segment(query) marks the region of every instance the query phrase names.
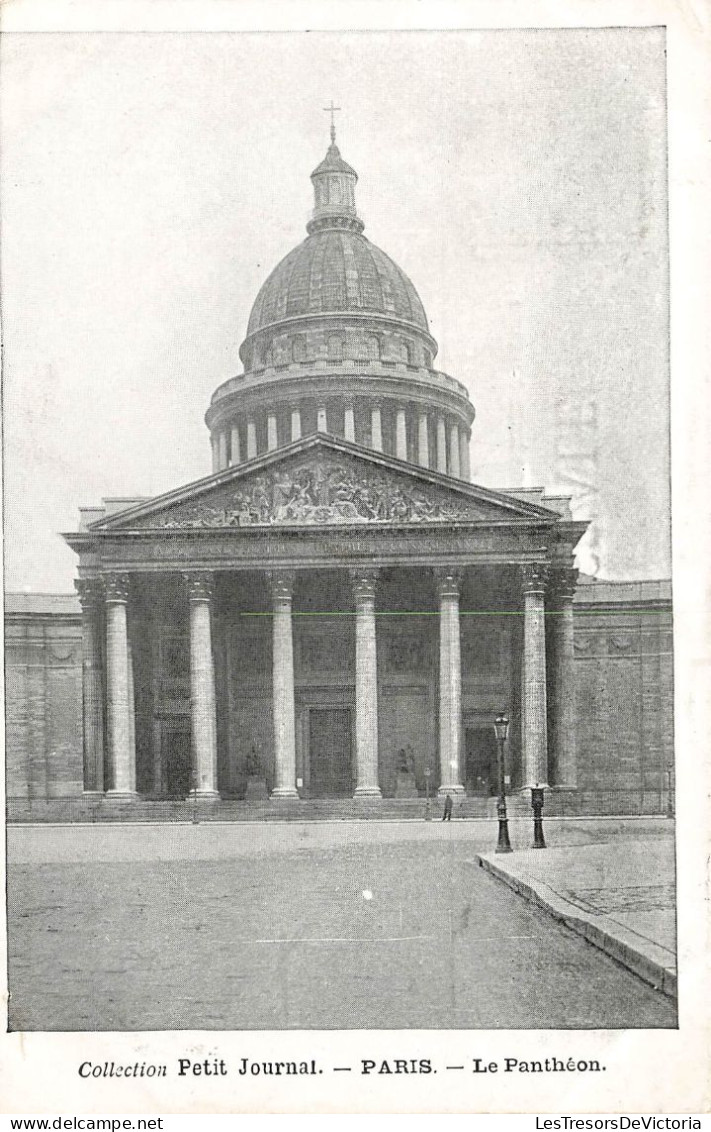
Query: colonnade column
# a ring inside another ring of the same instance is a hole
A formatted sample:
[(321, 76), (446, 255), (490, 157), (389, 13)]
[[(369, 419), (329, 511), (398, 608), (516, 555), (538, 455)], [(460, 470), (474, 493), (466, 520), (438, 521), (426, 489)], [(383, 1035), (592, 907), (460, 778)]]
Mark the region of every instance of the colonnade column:
[(257, 453), (256, 425), (253, 418), (248, 418), (247, 423), (247, 459), (249, 460), (255, 458)]
[(446, 474), (447, 470), (447, 449), (446, 426), (445, 419), (441, 416), (437, 418), (436, 435), (436, 471)]
[(375, 589), (378, 571), (363, 570), (352, 572), (356, 611), (356, 670), (355, 674), (356, 726), (356, 781), (355, 796), (381, 796), (378, 778), (378, 716), (376, 627), (375, 618)]
[(207, 570), (184, 574), (187, 585), (190, 610), (190, 678), (192, 731), (197, 795), (205, 797), (217, 797), (216, 709), (214, 667), (211, 635), (211, 602), (213, 590), (213, 576)]
[(551, 650), (549, 687), (550, 695), (548, 714), (550, 728), (549, 745), (554, 785), (573, 788), (577, 785), (576, 760), (576, 719), (574, 653), (573, 604), (578, 572), (571, 568), (563, 568), (554, 570), (551, 580), (548, 625)]
[(471, 482), (471, 475), (469, 445), (470, 441), (469, 433), (465, 427), (461, 427), (459, 440), (460, 446), (460, 477), (467, 482)]
[(455, 423), (451, 424), (450, 439), (449, 464), (449, 473), (451, 477), (460, 478), (460, 458), (459, 435), (459, 426)]
[(461, 781), (460, 760), (461, 738), (461, 656), (459, 607), (461, 576), (457, 570), (444, 568), (435, 570), (439, 602), (440, 640), (439, 683), (439, 715), (440, 795), (465, 793)]
[(219, 462), (219, 470), (223, 470), (228, 466), (227, 451), (227, 434), (224, 430), (220, 432), (218, 440)]
[(212, 461), (212, 470), (213, 474), (217, 473), (220, 469), (219, 464), (219, 445), (217, 436), (214, 433), (211, 437)]
[(347, 441), (355, 442), (355, 426), (354, 405), (352, 401), (346, 401), (344, 413), (344, 436)]
[(78, 579), (75, 583), (82, 609), (82, 687), (83, 709), (83, 789), (85, 794), (104, 794), (104, 748), (102, 666), (100, 635), (100, 618), (103, 593), (99, 579)]
[(271, 589), (273, 606), (272, 630), (273, 642), (273, 715), (275, 763), (275, 786), (271, 796), (275, 798), (297, 798), (298, 794), (295, 783), (296, 777), (295, 707), (292, 618), (292, 595), (294, 576), (292, 571), (275, 571), (268, 574)]
[(379, 404), (374, 404), (371, 409), (371, 446), (373, 450), (383, 452), (382, 428), (381, 411)]
[(230, 461), (231, 465), (239, 465), (241, 461), (240, 441), (239, 428), (234, 424), (231, 429)]
[(105, 581), (108, 742), (112, 786), (108, 794), (117, 799), (130, 799), (134, 797), (133, 784), (135, 780), (135, 772), (131, 765), (131, 727), (129, 715), (129, 675), (127, 617), (129, 579), (126, 573), (106, 574)]
[(407, 430), (406, 413), (404, 408), (398, 407), (396, 411), (396, 457), (402, 460), (407, 460)]
[(429, 447), (428, 418), (426, 412), (420, 412), (418, 420), (418, 463), (425, 468), (429, 468)]
[(548, 569), (542, 563), (523, 566), (524, 636), (522, 690), (522, 731), (524, 787), (548, 785), (546, 679), (545, 615), (545, 593)]
[(300, 439), (302, 434), (301, 421), (301, 414), (299, 408), (294, 408), (291, 413), (291, 441), (293, 442)]

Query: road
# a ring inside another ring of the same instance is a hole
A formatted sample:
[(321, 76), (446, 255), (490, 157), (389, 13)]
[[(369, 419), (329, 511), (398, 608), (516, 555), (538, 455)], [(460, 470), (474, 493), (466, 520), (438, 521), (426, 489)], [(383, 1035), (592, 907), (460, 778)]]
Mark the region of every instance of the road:
[[(9, 864), (10, 1028), (14, 1030), (309, 1029), (399, 1029), (656, 1028), (676, 1025), (674, 1004), (573, 934), (541, 914), (474, 864), (474, 850), (489, 831), (473, 825), (352, 826), (280, 826), (256, 827), (168, 827), (76, 830), (73, 852), (44, 853), (50, 830), (37, 830), (40, 861), (27, 854)], [(58, 838), (63, 846), (74, 836), (63, 830)], [(34, 834), (24, 830), (25, 848)]]

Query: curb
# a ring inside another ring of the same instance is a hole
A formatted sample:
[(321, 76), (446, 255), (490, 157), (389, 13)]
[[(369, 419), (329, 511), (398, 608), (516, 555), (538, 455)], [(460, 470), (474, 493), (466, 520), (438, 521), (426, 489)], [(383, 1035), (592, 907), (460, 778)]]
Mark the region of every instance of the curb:
[(645, 951), (640, 950), (640, 936), (603, 916), (593, 917), (568, 901), (543, 882), (537, 881), (536, 886), (508, 872), (484, 854), (475, 854), (475, 862), (518, 894), (579, 935), (669, 998), (677, 1000), (677, 976), (675, 968), (669, 961), (669, 951), (645, 939)]

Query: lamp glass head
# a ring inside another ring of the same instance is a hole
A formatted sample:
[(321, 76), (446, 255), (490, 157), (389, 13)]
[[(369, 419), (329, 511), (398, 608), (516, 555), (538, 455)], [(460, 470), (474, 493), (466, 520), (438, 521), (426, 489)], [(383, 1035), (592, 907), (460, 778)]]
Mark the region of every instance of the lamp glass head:
[(498, 740), (506, 741), (509, 724), (509, 719), (505, 713), (500, 713), (497, 717), (494, 724), (496, 736)]

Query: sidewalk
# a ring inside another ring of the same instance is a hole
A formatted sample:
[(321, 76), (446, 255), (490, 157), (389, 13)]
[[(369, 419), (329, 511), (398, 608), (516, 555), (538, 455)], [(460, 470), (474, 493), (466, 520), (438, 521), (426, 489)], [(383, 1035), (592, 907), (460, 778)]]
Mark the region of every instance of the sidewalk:
[(674, 823), (662, 818), (640, 821), (638, 838), (631, 839), (628, 821), (586, 822), (584, 840), (577, 824), (554, 820), (544, 823), (547, 850), (529, 849), (533, 825), (526, 831), (521, 822), (511, 823), (513, 854), (478, 853), (476, 862), (525, 898), (534, 903), (670, 997), (677, 998)]

